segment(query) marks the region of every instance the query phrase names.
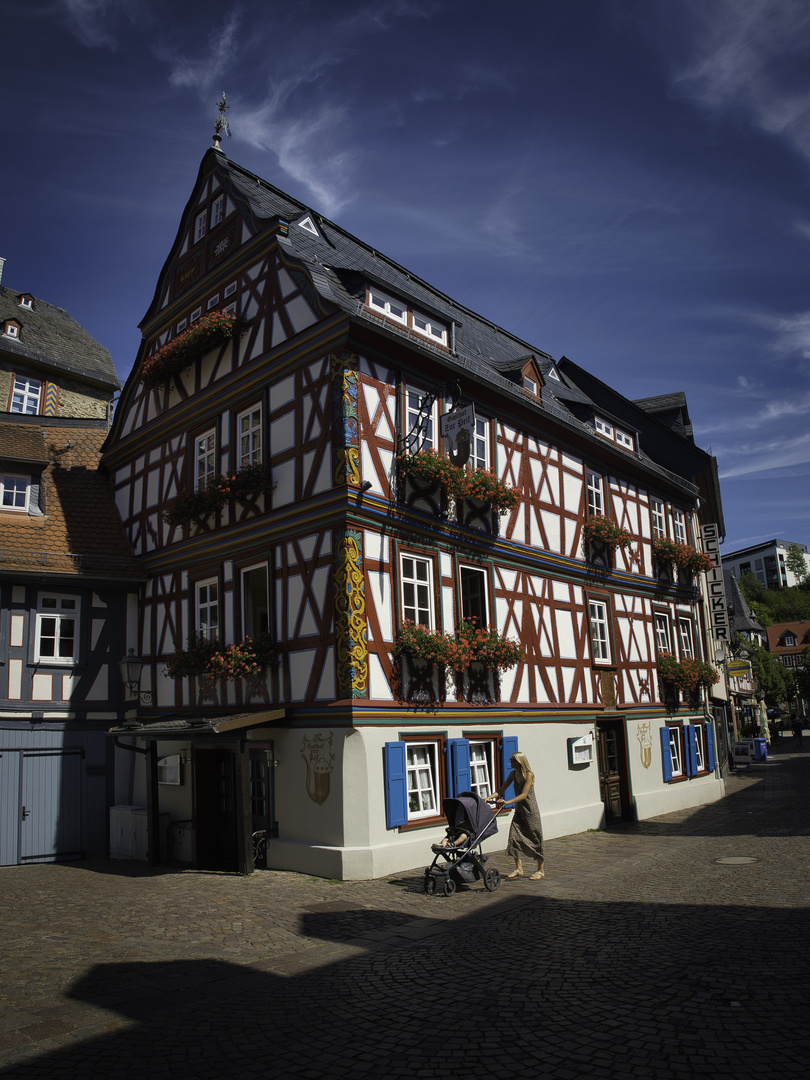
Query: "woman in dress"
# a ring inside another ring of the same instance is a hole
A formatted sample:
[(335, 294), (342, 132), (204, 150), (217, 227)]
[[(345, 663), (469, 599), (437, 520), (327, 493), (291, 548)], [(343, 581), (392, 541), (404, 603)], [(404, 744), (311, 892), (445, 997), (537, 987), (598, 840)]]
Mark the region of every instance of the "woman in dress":
[[(488, 798), (487, 802), (496, 801), (497, 807), (515, 805), (515, 810), (510, 829), (506, 851), (515, 861), (515, 870), (507, 876), (509, 880), (523, 876), (523, 857), (537, 860), (537, 871), (531, 875), (531, 881), (544, 878), (544, 857), (542, 825), (534, 790), (535, 777), (524, 753), (517, 752), (509, 759), (512, 770), (496, 793)], [(513, 781), (516, 794), (512, 800), (504, 800), (502, 794)]]

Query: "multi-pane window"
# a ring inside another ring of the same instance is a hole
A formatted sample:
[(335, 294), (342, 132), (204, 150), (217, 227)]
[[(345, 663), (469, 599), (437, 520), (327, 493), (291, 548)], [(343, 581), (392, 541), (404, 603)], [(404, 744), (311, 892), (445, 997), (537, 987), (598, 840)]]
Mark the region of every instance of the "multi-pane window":
[(415, 310), (410, 309), (406, 304), (384, 293), (375, 287), (369, 287), (367, 304), (369, 308), (386, 316), (394, 321), (412, 329), (434, 342), (446, 346), (448, 333), (446, 325), (434, 318)]
[(596, 416), (595, 421), (595, 428), (598, 433), (608, 438), (612, 439), (614, 435), (614, 427), (606, 421)]
[(409, 819), (434, 816), (438, 813), (439, 803), (438, 792), (437, 743), (409, 743), (407, 747), (407, 775), (408, 815)]
[(266, 563), (246, 569), (242, 572), (242, 612), (243, 632), (244, 636), (254, 638), (259, 634), (264, 633), (269, 630), (269, 608), (268, 567)]
[(587, 475), (587, 487), (588, 509), (590, 516), (604, 515), (604, 505), (603, 480), (602, 476), (588, 470)]
[(195, 441), (195, 490), (200, 490), (204, 488), (210, 479), (214, 477), (216, 471), (215, 466), (216, 449), (215, 444), (215, 432), (212, 430), (198, 437)]
[(673, 512), (674, 538), (676, 542), (683, 544), (687, 543), (687, 537), (685, 517), (684, 512), (676, 509)]
[(196, 586), (196, 616), (197, 632), (200, 637), (210, 640), (218, 638), (219, 622), (219, 608), (218, 583), (216, 579), (211, 579), (204, 581), (198, 582)]
[(43, 593), (39, 595), (36, 619), (35, 662), (47, 663), (75, 663), (78, 659), (78, 624), (80, 605), (78, 597), (58, 594)]
[(682, 732), (680, 726), (668, 726), (669, 749), (671, 762), (671, 774), (673, 778), (684, 775), (684, 760), (682, 740)]
[(38, 414), (42, 389), (42, 384), (41, 380), (32, 379), (22, 376), (15, 376), (11, 402), (10, 412), (32, 415)]
[(433, 626), (432, 569), (431, 562), (427, 559), (414, 556), (401, 555), (401, 563), (403, 618), (408, 621), (423, 625), (431, 630)]
[(650, 498), (650, 509), (653, 538), (662, 537), (666, 537), (666, 526), (665, 507), (663, 502), (654, 498)]
[(471, 449), (470, 462), (471, 468), (488, 470), (490, 466), (489, 441), (489, 421), (480, 417), (476, 417)]
[(692, 724), (694, 734), (695, 744), (696, 772), (704, 772), (707, 768), (706, 762), (705, 741), (705, 733), (702, 723)]
[(223, 220), (224, 214), (224, 196), (220, 195), (213, 203), (211, 209), (211, 226), (212, 228), (217, 225)]
[(447, 342), (447, 330), (445, 326), (435, 320), (414, 311), (412, 314), (412, 324), (414, 329), (425, 336), (443, 345)]
[(237, 421), (239, 444), (239, 467), (261, 463), (262, 457), (262, 435), (261, 408), (257, 406), (237, 416)]
[(659, 652), (671, 653), (671, 649), (669, 619), (667, 615), (663, 613), (657, 612), (654, 615), (656, 646)]
[(634, 448), (634, 438), (629, 434), (618, 428), (616, 428), (615, 435), (616, 443), (632, 451)]
[(538, 386), (536, 380), (527, 375), (523, 375), (523, 388), (530, 393), (537, 396), (538, 390)]
[(371, 308), (385, 314), (396, 321), (407, 325), (408, 319), (408, 311), (406, 305), (387, 296), (381, 292), (375, 289), (370, 289), (369, 294), (368, 303)]
[(493, 747), (493, 741), (470, 742), (470, 774), (471, 790), (483, 799), (494, 792)]
[(690, 621), (686, 619), (679, 619), (678, 624), (680, 646), (682, 659), (693, 658), (694, 654), (692, 635), (692, 629)]
[(589, 600), (589, 615), (593, 660), (597, 662), (610, 663), (611, 657), (607, 603), (599, 600)]
[(434, 448), (434, 433), (436, 429), (436, 403), (434, 402), (428, 414), (423, 417), (421, 412), (422, 402), (426, 395), (422, 391), (409, 388), (407, 392), (406, 413), (406, 429), (409, 435), (414, 431), (418, 422), (422, 424), (418, 437), (412, 445), (412, 451)]
[(461, 617), (465, 620), (475, 620), (478, 626), (487, 627), (489, 623), (487, 597), (487, 572), (480, 568), (463, 565), (459, 567), (461, 599)]
[(25, 512), (29, 507), (29, 501), (30, 481), (28, 476), (8, 475), (0, 475), (0, 506), (5, 510), (11, 510)]
[(203, 211), (202, 213), (198, 214), (195, 220), (194, 235), (194, 243), (198, 242), (204, 235), (206, 230), (206, 213)]

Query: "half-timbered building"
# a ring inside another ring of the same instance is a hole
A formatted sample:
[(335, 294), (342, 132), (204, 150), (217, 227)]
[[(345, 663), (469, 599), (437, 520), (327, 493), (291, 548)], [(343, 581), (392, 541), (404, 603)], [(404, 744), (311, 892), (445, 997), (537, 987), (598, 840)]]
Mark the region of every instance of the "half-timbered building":
[[(141, 594), (135, 650), (143, 661), (142, 687), (152, 698), (113, 733), (122, 748), (119, 799), (168, 816), (173, 855), (204, 867), (249, 870), (257, 853), (271, 866), (343, 878), (371, 877), (418, 865), (442, 828), (442, 798), (459, 790), (492, 791), (518, 747), (533, 763), (546, 833), (556, 836), (716, 800), (724, 790), (715, 762), (713, 724), (700, 693), (674, 696), (658, 675), (661, 653), (680, 661), (704, 655), (699, 578), (656, 554), (660, 537), (686, 547), (698, 545), (698, 512), (720, 515), (714, 461), (655, 403), (632, 403), (569, 361), (561, 362), (461, 305), (302, 203), (230, 161), (217, 145), (206, 153), (142, 327), (143, 344), (123, 392), (104, 455), (122, 520), (148, 580)], [(518, 663), (468, 659), (458, 672), (444, 651), (434, 664), (425, 639), (447, 649), (472, 622), (520, 645)], [(619, 545), (587, 524), (598, 518), (619, 528)], [(454, 481), (461, 473), (490, 478), (477, 488)]]
[(119, 667), (125, 648), (127, 603), (130, 598), (134, 617), (141, 572), (122, 528), (106, 478), (98, 470), (101, 447), (107, 435), (113, 394), (120, 387), (110, 355), (65, 311), (34, 296), (0, 285), (0, 636), (0, 865), (107, 855), (107, 809), (114, 796), (113, 751), (105, 731), (124, 716)]

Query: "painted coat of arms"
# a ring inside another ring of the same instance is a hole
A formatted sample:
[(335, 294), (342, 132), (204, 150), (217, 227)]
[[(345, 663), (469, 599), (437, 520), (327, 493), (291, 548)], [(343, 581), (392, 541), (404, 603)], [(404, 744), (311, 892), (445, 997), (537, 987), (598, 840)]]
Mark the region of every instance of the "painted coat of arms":
[(335, 755), (332, 751), (333, 735), (331, 731), (327, 737), (319, 733), (311, 738), (304, 737), (301, 749), (301, 755), (304, 759), (306, 766), (306, 785), (307, 793), (312, 800), (318, 804), (323, 804), (328, 796), (330, 789), (330, 775), (334, 766)]

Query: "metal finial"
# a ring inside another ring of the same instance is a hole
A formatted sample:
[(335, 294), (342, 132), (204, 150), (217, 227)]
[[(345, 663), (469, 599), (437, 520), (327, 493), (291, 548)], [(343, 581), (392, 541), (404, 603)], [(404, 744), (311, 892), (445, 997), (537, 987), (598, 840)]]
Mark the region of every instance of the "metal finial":
[(226, 102), (226, 96), (223, 90), (221, 98), (217, 105), (219, 114), (215, 121), (215, 129), (213, 145), (215, 149), (220, 149), (220, 144), (223, 132), (230, 138), (231, 134), (229, 123), (225, 115), (226, 111), (229, 107)]

